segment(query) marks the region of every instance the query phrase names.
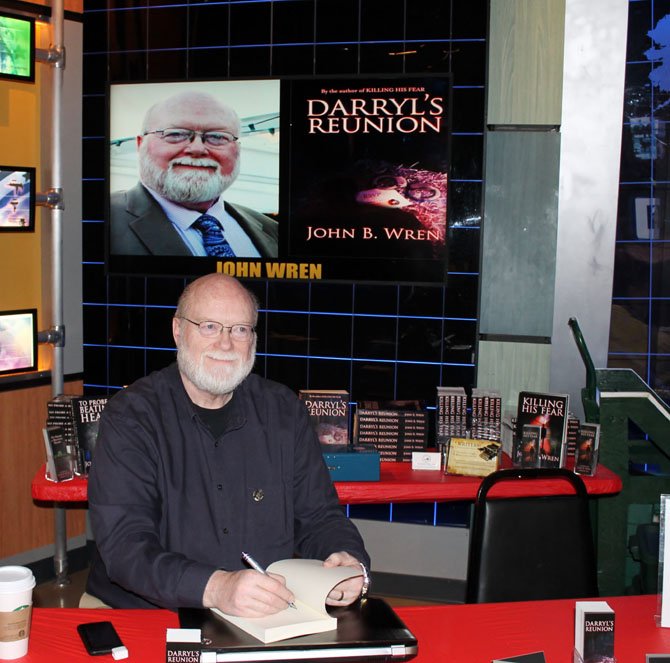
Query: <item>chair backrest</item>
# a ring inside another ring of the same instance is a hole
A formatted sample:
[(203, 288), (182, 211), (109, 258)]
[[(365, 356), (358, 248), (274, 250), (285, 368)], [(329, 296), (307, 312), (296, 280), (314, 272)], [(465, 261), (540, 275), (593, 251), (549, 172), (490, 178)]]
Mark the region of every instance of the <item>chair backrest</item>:
[[(471, 530), (466, 590), (466, 602), (473, 603), (568, 598), (594, 597), (598, 595), (597, 569), (587, 492), (581, 478), (567, 469), (529, 469), (501, 469), (486, 477), (481, 484), (475, 503)], [(574, 488), (574, 494), (509, 498), (489, 497), (489, 491), (502, 481), (533, 481), (538, 479), (545, 480), (568, 481)]]

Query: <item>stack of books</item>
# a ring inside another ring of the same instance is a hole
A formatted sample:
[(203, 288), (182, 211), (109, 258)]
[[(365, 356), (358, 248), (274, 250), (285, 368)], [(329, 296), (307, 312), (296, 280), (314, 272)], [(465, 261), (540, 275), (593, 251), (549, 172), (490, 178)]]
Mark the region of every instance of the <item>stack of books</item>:
[(358, 405), (354, 419), (355, 436), (358, 444), (373, 444), (379, 453), (381, 461), (397, 461), (412, 462), (412, 452), (425, 450), (427, 446), (429, 425), (427, 412), (421, 408), (417, 401), (363, 401)]
[(73, 469), (75, 474), (87, 476), (90, 469), (98, 431), (100, 417), (107, 401), (107, 397), (87, 397), (79, 395), (59, 394), (47, 403), (47, 414), (46, 431), (51, 434), (46, 436), (45, 440), (52, 435), (63, 442), (68, 454), (72, 455)]
[(453, 437), (459, 437), (463, 438), (467, 436), (467, 396), (463, 387), (453, 387), (437, 386), (436, 423), (436, 444), (438, 448), (447, 443)]
[(566, 447), (564, 456), (565, 458), (574, 457), (580, 432), (580, 420), (570, 412), (568, 415), (566, 437)]
[(479, 439), (501, 441), (502, 404), (502, 400), (500, 392), (496, 390), (473, 388), (472, 392), (471, 431), (471, 437)]

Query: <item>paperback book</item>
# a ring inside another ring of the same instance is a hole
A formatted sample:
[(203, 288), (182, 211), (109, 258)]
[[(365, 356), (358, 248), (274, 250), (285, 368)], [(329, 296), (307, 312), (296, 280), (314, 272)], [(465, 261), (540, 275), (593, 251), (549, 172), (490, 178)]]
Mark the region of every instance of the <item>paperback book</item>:
[(43, 436), (45, 448), (46, 462), (46, 476), (49, 481), (61, 482), (69, 480), (73, 478), (75, 474), (75, 456), (68, 447), (64, 431), (61, 427), (52, 426), (43, 429)]
[(520, 438), (523, 434), (523, 427), (527, 425), (541, 426), (543, 429), (538, 456), (538, 467), (562, 467), (564, 463), (563, 455), (566, 435), (569, 399), (568, 394), (555, 394), (531, 392), (519, 392), (516, 426), (516, 435)]
[(345, 390), (299, 390), (299, 397), (307, 409), (321, 444), (326, 448), (330, 445), (341, 445), (349, 443), (349, 418), (350, 414), (349, 399), (349, 393)]
[(60, 394), (47, 402), (47, 427), (54, 426), (62, 428), (64, 437), (69, 448), (75, 459), (75, 469), (77, 474), (88, 475), (97, 438), (100, 417), (108, 397), (89, 397), (78, 395)]
[(575, 458), (574, 472), (578, 474), (593, 476), (597, 468), (599, 445), (600, 425), (592, 423), (581, 423)]
[(243, 630), (264, 643), (269, 643), (298, 636), (335, 630), (337, 626), (337, 618), (327, 613), (325, 605), (326, 597), (333, 588), (346, 579), (362, 575), (362, 569), (346, 566), (324, 567), (321, 560), (292, 558), (275, 562), (267, 567), (266, 571), (284, 576), (287, 586), (295, 596), (295, 608), (288, 607), (280, 612), (265, 617), (245, 618), (226, 614), (215, 608), (211, 609), (216, 615)]
[(85, 476), (89, 474), (98, 434), (100, 416), (107, 402), (107, 397), (77, 397), (73, 402), (73, 413), (75, 421), (75, 426), (80, 468)]
[(606, 601), (577, 601), (575, 607), (575, 650), (581, 657), (584, 663), (611, 663), (615, 660), (614, 653), (615, 613)]
[(512, 462), (515, 467), (524, 468), (533, 468), (538, 466), (539, 450), (542, 439), (543, 426), (525, 425), (524, 424), (521, 437), (515, 437), (513, 444)]

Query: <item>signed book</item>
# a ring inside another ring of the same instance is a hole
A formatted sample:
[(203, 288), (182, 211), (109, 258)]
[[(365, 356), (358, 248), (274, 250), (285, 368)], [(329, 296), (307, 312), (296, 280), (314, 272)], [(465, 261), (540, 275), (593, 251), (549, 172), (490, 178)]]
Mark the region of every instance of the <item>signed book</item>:
[(288, 607), (283, 611), (265, 617), (247, 618), (229, 615), (217, 609), (211, 609), (218, 616), (248, 633), (264, 643), (268, 643), (304, 635), (329, 631), (337, 629), (337, 619), (326, 612), (325, 600), (329, 592), (342, 581), (362, 574), (362, 569), (351, 567), (324, 567), (322, 561), (307, 559), (288, 559), (275, 562), (267, 567), (267, 572), (285, 576), (287, 586), (295, 595), (295, 608)]

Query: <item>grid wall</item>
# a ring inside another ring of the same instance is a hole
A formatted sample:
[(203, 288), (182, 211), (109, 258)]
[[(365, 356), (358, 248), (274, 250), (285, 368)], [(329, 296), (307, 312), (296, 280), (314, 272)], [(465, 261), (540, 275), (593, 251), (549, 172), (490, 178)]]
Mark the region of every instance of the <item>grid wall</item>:
[(670, 61), (666, 53), (670, 40), (670, 2), (666, 0), (630, 0), (619, 200), (610, 340), (608, 367), (634, 369), (666, 402), (670, 402), (670, 151), (668, 145), (670, 122)]
[(109, 2), (104, 10), (98, 2), (86, 2), (84, 18), (84, 268), (85, 382), (88, 390), (113, 391), (170, 362), (175, 357), (170, 322), (176, 300), (186, 281), (181, 278), (106, 275), (104, 259), (106, 93), (108, 81), (127, 82), (251, 76), (440, 72), (453, 73), (453, 160), (450, 191), (449, 272), (446, 285), (426, 286), (351, 283), (248, 281), (261, 302), (257, 372), (295, 388), (346, 388), (354, 400), (380, 398), (422, 398), (433, 404), (436, 384), (472, 385), (474, 377), (481, 208), (486, 2), (377, 2), (373, 0), (288, 0), (271, 2)]
[[(106, 97), (108, 82), (143, 82), (299, 75), (435, 73), (452, 73), (452, 162), (449, 198), (449, 273), (444, 285), (424, 285), (327, 282), (246, 281), (261, 301), (256, 372), (294, 388), (347, 388), (353, 401), (365, 399), (421, 399), (433, 407), (437, 385), (473, 386), (475, 378), (483, 158), (487, 9), (487, 0), (263, 0), (226, 2), (151, 0), (84, 1), (83, 189), (84, 375), (86, 392), (109, 394), (175, 359), (170, 319), (186, 279), (107, 274), (104, 263), (106, 168)], [(417, 519), (427, 522), (449, 520), (450, 507), (427, 504)]]

